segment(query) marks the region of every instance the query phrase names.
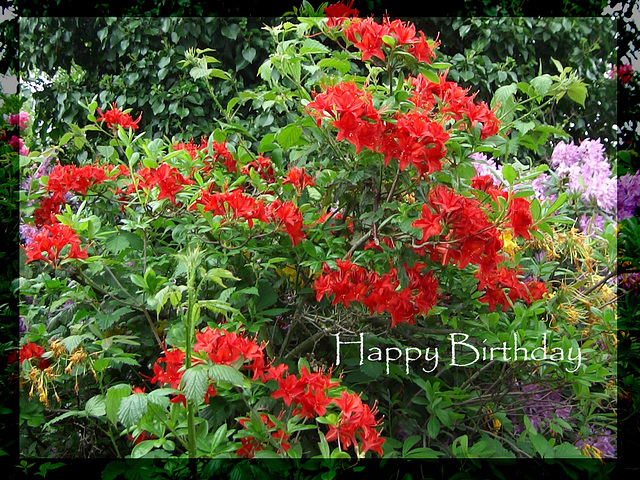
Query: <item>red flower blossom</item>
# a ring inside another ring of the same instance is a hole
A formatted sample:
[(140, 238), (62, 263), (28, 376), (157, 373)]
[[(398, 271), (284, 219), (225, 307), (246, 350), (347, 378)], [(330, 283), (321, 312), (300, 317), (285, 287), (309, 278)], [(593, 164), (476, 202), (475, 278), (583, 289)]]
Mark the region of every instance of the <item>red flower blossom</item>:
[(344, 4), (342, 0), (340, 2), (329, 5), (323, 9), (326, 18), (328, 16), (327, 27), (331, 28), (342, 25), (346, 17), (357, 17), (359, 13), (357, 9), (353, 9), (351, 8), (355, 0), (350, 0), (348, 4)]
[[(363, 403), (359, 395), (342, 391), (340, 399), (334, 399), (333, 403), (342, 409), (337, 424), (329, 424), (329, 430), (326, 436), (326, 441), (331, 441), (338, 440), (342, 449), (347, 449), (352, 445), (363, 454), (368, 450), (372, 450), (382, 456), (382, 446), (385, 440), (379, 434), (375, 429), (378, 423), (375, 417), (376, 409), (371, 409), (367, 404)], [(358, 445), (357, 434), (363, 443), (361, 449)]]
[(526, 198), (515, 197), (510, 199), (507, 211), (507, 216), (509, 220), (508, 226), (512, 227), (514, 234), (520, 236), (529, 241), (531, 237), (529, 232), (532, 227), (533, 220), (532, 219), (532, 215), (530, 209), (530, 203)]
[(125, 113), (116, 107), (116, 103), (113, 102), (110, 110), (103, 113), (100, 108), (96, 109), (101, 116), (95, 120), (100, 121), (106, 121), (107, 127), (113, 129), (115, 125), (119, 125), (126, 129), (129, 128), (136, 130), (141, 119), (141, 113), (135, 122), (128, 113)]
[(19, 364), (21, 365), (24, 361), (29, 359), (34, 358), (38, 360), (38, 369), (43, 370), (49, 366), (49, 360), (41, 357), (44, 355), (45, 351), (43, 347), (37, 344), (31, 342), (25, 344), (20, 348), (19, 355)]
[(264, 157), (263, 155), (259, 155), (255, 161), (251, 161), (241, 168), (241, 174), (245, 175), (249, 175), (250, 170), (254, 170), (258, 173), (260, 177), (268, 183), (275, 183), (275, 176), (271, 160), (269, 157)]
[[(172, 167), (166, 163), (161, 163), (158, 167), (154, 168), (145, 167), (136, 173), (142, 179), (137, 183), (138, 188), (144, 188), (150, 190), (156, 186), (159, 188), (158, 199), (168, 198), (172, 204), (177, 205), (175, 195), (183, 189), (185, 185), (190, 185), (194, 184), (194, 180), (183, 177), (176, 167)], [(133, 182), (128, 188), (127, 193), (133, 192), (136, 187)]]
[[(80, 240), (77, 234), (68, 226), (60, 223), (54, 223), (50, 225), (44, 225), (40, 231), (33, 237), (31, 242), (26, 246), (21, 246), (25, 251), (27, 258), (27, 263), (37, 260), (42, 260), (55, 267), (64, 259), (73, 258), (83, 259), (89, 257), (85, 249), (80, 249)], [(65, 257), (61, 259), (62, 250), (69, 245), (69, 251)]]
[(294, 188), (299, 195), (306, 186), (315, 186), (314, 179), (309, 176), (305, 173), (304, 168), (292, 167), (287, 174), (283, 184), (290, 184), (294, 186)]
[[(286, 452), (290, 449), (290, 445), (287, 441), (289, 436), (281, 426), (276, 424), (269, 415), (260, 412), (260, 418), (261, 426), (266, 427), (268, 431), (267, 435), (277, 442), (279, 446), (278, 453)], [(267, 440), (261, 441), (252, 436), (239, 438), (242, 446), (235, 452), (239, 456), (249, 458), (253, 458), (256, 452), (264, 449), (269, 443)], [(248, 429), (248, 425), (252, 420), (250, 417), (237, 419), (243, 428)]]
[(290, 201), (282, 203), (279, 199), (277, 199), (267, 207), (267, 214), (269, 217), (278, 227), (283, 226), (292, 241), (293, 246), (296, 246), (305, 236), (304, 232), (302, 232), (303, 224), (303, 219), (301, 214), (297, 207)]
[(253, 221), (258, 220), (269, 224), (269, 218), (267, 215), (267, 210), (263, 202), (243, 193), (241, 189), (236, 189), (229, 192), (212, 193), (202, 190), (199, 198), (189, 208), (189, 210), (195, 210), (199, 204), (204, 206), (203, 211), (210, 211), (215, 215), (219, 215), (225, 217), (225, 219), (235, 219), (240, 218), (246, 220), (250, 228), (253, 228)]

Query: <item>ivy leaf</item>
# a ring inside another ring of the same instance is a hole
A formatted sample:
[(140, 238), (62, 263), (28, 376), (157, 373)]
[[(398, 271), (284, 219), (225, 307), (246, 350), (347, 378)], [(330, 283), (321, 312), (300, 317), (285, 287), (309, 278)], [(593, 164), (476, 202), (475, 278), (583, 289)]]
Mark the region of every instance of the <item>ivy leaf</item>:
[(248, 63), (252, 63), (256, 56), (256, 51), (253, 47), (249, 47), (249, 48), (243, 50), (242, 52), (242, 56)]

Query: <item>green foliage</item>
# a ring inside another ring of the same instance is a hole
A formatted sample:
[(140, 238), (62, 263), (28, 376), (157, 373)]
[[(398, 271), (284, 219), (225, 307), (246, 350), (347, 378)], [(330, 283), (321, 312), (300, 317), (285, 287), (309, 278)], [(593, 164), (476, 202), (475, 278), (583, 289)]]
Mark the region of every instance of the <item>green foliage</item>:
[[(346, 42), (338, 31), (318, 33), (319, 19), (275, 22), (264, 29), (263, 45), (274, 45), (268, 58), (251, 46), (232, 59), (254, 65), (257, 88), (244, 90), (242, 69), (225, 67), (227, 51), (185, 41), (180, 52), (170, 36), (186, 36), (187, 20), (105, 19), (76, 19), (75, 29), (88, 22), (106, 56), (130, 55), (148, 45), (139, 31), (146, 29), (165, 40), (147, 53), (158, 73), (175, 68), (177, 87), (165, 93), (167, 103), (198, 93), (216, 115), (194, 114), (194, 104), (177, 104), (165, 118), (159, 106), (155, 117), (144, 110), (157, 96), (136, 90), (144, 66), (124, 68), (128, 88), (118, 95), (121, 118), (143, 111), (139, 131), (99, 119), (116, 93), (106, 82), (81, 101), (79, 112), (51, 132), (51, 145), (38, 138), (23, 168), (27, 174), (51, 155), (77, 166), (99, 165), (107, 177), (86, 188), (74, 186), (54, 220), (76, 232), (83, 250), (70, 248), (64, 261), (30, 258), (21, 271), (22, 311), (28, 330), (23, 342), (44, 346), (47, 352), (22, 363), (22, 379), (30, 385), (21, 425), (25, 453), (54, 456), (70, 455), (161, 458), (184, 456), (232, 457), (240, 454), (246, 441), (259, 442), (253, 456), (302, 458), (310, 454), (334, 460), (350, 456), (354, 450), (331, 443), (331, 428), (346, 418), (334, 404), (308, 422), (277, 398), (279, 382), (249, 378), (241, 363), (218, 364), (194, 346), (208, 330), (223, 325), (233, 332), (245, 331), (266, 342), (268, 359), (315, 372), (336, 362), (335, 334), (359, 335), (375, 350), (362, 362), (352, 342), (333, 371), (370, 406), (375, 402), (384, 419), (383, 456), (391, 458), (585, 457), (575, 445), (595, 426), (613, 429), (612, 409), (615, 314), (609, 306), (613, 292), (600, 281), (613, 269), (612, 228), (591, 239), (572, 229), (568, 196), (561, 194), (554, 202), (533, 201), (530, 181), (543, 171), (535, 166), (549, 137), (562, 131), (546, 122), (549, 110), (567, 100), (582, 106), (591, 91), (575, 68), (556, 64), (557, 75), (545, 71), (504, 83), (487, 97), (503, 121), (492, 130), (490, 118), (475, 126), (471, 114), (449, 117), (437, 98), (421, 119), (447, 129), (446, 152), (435, 167), (418, 173), (415, 159), (404, 161), (350, 135), (342, 138), (332, 110), (313, 118), (311, 101), (332, 85), (352, 85), (391, 129), (416, 112), (410, 78), (419, 72), (435, 86), (446, 68), (454, 76), (453, 56), (427, 65), (390, 37), (384, 40), (385, 57), (363, 61), (355, 47), (337, 48), (334, 42)], [(470, 202), (494, 232), (504, 276), (528, 275), (551, 286), (548, 296), (519, 297), (513, 284), (508, 298), (498, 285), (504, 303), (487, 303), (478, 265), (440, 259), (433, 246), (453, 251), (458, 239), (420, 231), (449, 224), (427, 225), (434, 193), (441, 185), (450, 188), (456, 202)], [(389, 307), (376, 310), (320, 292), (319, 276), (328, 275), (347, 260), (377, 276), (393, 272), (394, 297), (419, 290), (407, 265), (426, 264), (438, 281), (436, 305), (399, 321)], [(476, 186), (470, 154), (484, 152), (501, 159), (503, 184), (482, 190)], [(30, 222), (56, 186), (53, 173), (32, 182), (22, 192), (25, 222)], [(213, 19), (224, 38), (234, 42), (252, 37), (248, 22)], [(51, 85), (79, 85), (91, 70), (71, 56), (67, 69)], [(517, 347), (543, 351), (544, 357), (513, 361), (493, 353)], [(442, 362), (431, 370), (428, 359), (409, 358), (409, 353), (441, 346)], [(58, 449), (29, 442), (42, 428), (65, 441)], [(168, 353), (184, 352), (172, 379), (159, 381), (160, 370), (169, 376)], [(466, 339), (456, 365), (448, 348), (456, 332)], [(253, 210), (227, 199), (217, 204), (209, 197), (239, 192)], [(262, 470), (240, 462), (229, 475), (262, 475)], [(552, 397), (554, 415), (535, 411), (544, 393)], [(525, 229), (518, 228), (510, 210), (522, 199)], [(312, 174), (302, 186), (290, 178), (294, 166)], [(75, 422), (82, 422), (90, 438), (68, 436)], [(27, 36), (34, 35), (39, 21), (26, 19)], [(123, 472), (118, 463), (103, 473), (109, 479)], [(198, 130), (206, 136), (199, 142), (183, 143)], [(529, 163), (514, 157), (520, 147), (528, 152)], [(337, 472), (330, 464), (321, 474), (328, 479)], [(53, 29), (57, 20), (43, 19), (44, 29)], [(563, 353), (579, 352), (579, 362)]]

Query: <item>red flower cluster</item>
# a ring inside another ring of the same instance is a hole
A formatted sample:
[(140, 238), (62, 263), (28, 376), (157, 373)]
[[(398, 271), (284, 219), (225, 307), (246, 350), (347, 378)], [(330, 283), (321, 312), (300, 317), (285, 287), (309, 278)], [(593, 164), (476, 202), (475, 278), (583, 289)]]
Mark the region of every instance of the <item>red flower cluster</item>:
[[(546, 289), (541, 281), (524, 283), (517, 278), (517, 272), (499, 266), (503, 259), (500, 254), (503, 244), (498, 228), (491, 223), (482, 205), (477, 199), (465, 197), (442, 185), (438, 185), (430, 191), (427, 203), (422, 206), (420, 218), (412, 223), (413, 227), (422, 229), (422, 244), (414, 248), (417, 253), (424, 254), (428, 250), (431, 260), (445, 264), (452, 263), (463, 269), (470, 263), (477, 265), (478, 269), (475, 275), (478, 280), (478, 291), (486, 290), (480, 301), (488, 304), (492, 312), (498, 303), (505, 309), (510, 307), (507, 296), (512, 302), (520, 298), (527, 303), (541, 298)], [(530, 240), (529, 232), (532, 227), (532, 219), (527, 199), (510, 197), (507, 211), (508, 225), (513, 229), (515, 234)], [(488, 177), (477, 177), (472, 180), (473, 187), (488, 192), (495, 201), (497, 196), (508, 198), (507, 192), (496, 188)], [(505, 288), (510, 292), (506, 295)]]
[[(31, 242), (26, 246), (21, 246), (25, 251), (27, 258), (27, 263), (37, 260), (42, 260), (48, 263), (55, 268), (61, 261), (70, 258), (74, 258), (83, 259), (88, 257), (87, 251), (80, 248), (80, 240), (77, 234), (68, 226), (58, 222), (48, 225), (44, 225), (40, 231), (33, 237)], [(69, 250), (67, 254), (64, 258), (61, 257), (63, 249), (69, 245)]]
[(222, 163), (227, 169), (229, 173), (237, 172), (237, 164), (231, 153), (228, 151), (227, 147), (226, 142), (216, 142), (214, 141), (212, 145), (213, 151), (213, 161), (215, 162)]
[[(355, 394), (342, 391), (340, 399), (334, 399), (334, 403), (342, 410), (337, 424), (330, 424), (326, 439), (328, 441), (338, 440), (341, 448), (346, 449), (352, 445), (362, 454), (369, 450), (373, 450), (382, 456), (382, 446), (386, 439), (380, 437), (379, 433), (375, 428), (379, 422), (375, 419), (376, 409), (371, 409), (367, 404), (363, 403), (360, 396)], [(356, 436), (357, 434), (360, 438), (362, 446), (360, 449)]]
[[(485, 294), (478, 300), (489, 305), (490, 311), (494, 312), (496, 304), (502, 305), (504, 311), (511, 307), (511, 303), (519, 299), (524, 300), (526, 304), (530, 305), (533, 301), (541, 299), (547, 290), (543, 282), (535, 281), (522, 282), (517, 277), (517, 272), (502, 267), (498, 270), (486, 272), (481, 269), (475, 274), (479, 281), (478, 286), (479, 291), (485, 289)], [(505, 293), (505, 288), (509, 290)]]
[(383, 48), (390, 51), (392, 47), (385, 42), (385, 37), (390, 37), (394, 39), (394, 47), (405, 47), (405, 51), (416, 58), (419, 62), (430, 63), (435, 56), (433, 49), (437, 47), (438, 42), (429, 42), (421, 31), (416, 35), (415, 25), (411, 23), (406, 23), (398, 19), (389, 22), (388, 17), (384, 17), (381, 25), (371, 18), (362, 19), (356, 18), (343, 23), (343, 32), (346, 39), (362, 52), (362, 60), (364, 61), (372, 57), (376, 57), (383, 61), (385, 60), (385, 54)]
[(196, 160), (199, 156), (199, 152), (206, 150), (207, 146), (207, 141), (206, 137), (202, 137), (200, 145), (195, 145), (194, 140), (192, 139), (185, 143), (183, 142), (179, 142), (172, 145), (174, 151), (182, 150), (186, 150), (188, 152), (192, 159)]
[(31, 342), (25, 344), (20, 348), (19, 355), (19, 364), (21, 365), (24, 361), (29, 359), (34, 358), (38, 360), (38, 369), (43, 370), (50, 366), (48, 359), (42, 358), (45, 352), (45, 348), (35, 343)]
[(287, 407), (294, 403), (295, 407), (293, 414), (300, 414), (302, 417), (311, 419), (315, 416), (323, 416), (326, 412), (326, 408), (334, 399), (328, 395), (330, 389), (341, 385), (337, 382), (331, 382), (331, 371), (327, 374), (320, 372), (310, 373), (304, 365), (300, 370), (300, 377), (290, 374), (286, 374), (281, 378), (276, 377), (284, 373), (284, 368), (265, 378), (277, 378), (279, 388), (270, 395), (274, 398), (282, 398)]
[(310, 114), (314, 116), (319, 127), (323, 118), (333, 118), (331, 124), (338, 129), (337, 141), (344, 139), (355, 145), (357, 154), (365, 147), (374, 152), (384, 128), (379, 113), (373, 106), (371, 94), (358, 88), (354, 82), (342, 82), (333, 86), (327, 86), (324, 92), (316, 95), (312, 102), (307, 104), (307, 108)]
[(336, 260), (337, 270), (332, 270), (325, 262), (321, 275), (314, 281), (317, 302), (324, 296), (334, 295), (332, 306), (341, 303), (347, 308), (351, 302), (360, 302), (368, 308), (371, 314), (386, 312), (390, 313), (393, 327), (399, 323), (414, 323), (416, 314), (426, 315), (436, 303), (438, 282), (431, 271), (422, 273), (426, 265), (418, 262), (410, 269), (405, 263), (404, 268), (409, 280), (409, 285), (401, 290), (397, 291), (400, 284), (396, 269), (392, 268), (388, 273), (381, 275), (374, 271), (370, 271), (349, 261)]
[(189, 208), (189, 210), (195, 210), (199, 204), (204, 206), (203, 211), (212, 211), (213, 215), (219, 215), (228, 218), (241, 218), (247, 221), (250, 228), (253, 228), (253, 221), (258, 220), (268, 224), (269, 218), (267, 215), (267, 210), (263, 202), (243, 193), (241, 188), (226, 192), (210, 193), (202, 189), (200, 196)]
[(295, 246), (306, 236), (302, 230), (303, 226), (303, 218), (297, 206), (291, 201), (282, 202), (278, 199), (275, 199), (269, 206), (267, 210), (270, 219), (275, 223), (277, 227), (283, 227), (289, 236), (293, 245)]
[(293, 166), (288, 172), (282, 184), (291, 184), (294, 188), (299, 195), (306, 186), (315, 186), (314, 179), (309, 176), (305, 173), (304, 168), (300, 168)]
[(275, 176), (271, 160), (269, 157), (264, 157), (263, 155), (259, 155), (254, 161), (251, 161), (241, 168), (241, 174), (245, 175), (249, 175), (251, 169), (255, 170), (260, 176), (265, 181), (270, 184), (275, 182)]
[[(278, 442), (280, 448), (278, 453), (285, 452), (290, 449), (290, 445), (287, 441), (289, 436), (282, 427), (280, 429), (268, 414), (260, 413), (261, 424), (267, 428), (271, 438)], [(239, 438), (242, 446), (236, 450), (236, 454), (241, 457), (253, 458), (256, 452), (264, 449), (268, 442), (262, 442), (253, 436)], [(249, 417), (237, 419), (242, 427), (248, 429), (247, 424), (253, 420)]]
[[(237, 167), (236, 162), (232, 155), (228, 150), (225, 142), (216, 142), (212, 142), (213, 156), (211, 158), (213, 162), (222, 163), (230, 173), (236, 172)], [(202, 137), (200, 144), (197, 146), (191, 138), (188, 143), (180, 142), (173, 145), (173, 150), (186, 150), (194, 160), (198, 158), (201, 152), (207, 153), (207, 137)], [(209, 172), (212, 166), (207, 164), (206, 168), (204, 170), (205, 172)]]
[[(142, 181), (138, 182), (138, 187), (150, 190), (156, 186), (159, 188), (158, 200), (168, 198), (174, 206), (176, 204), (175, 194), (183, 189), (184, 185), (190, 185), (195, 184), (193, 180), (183, 177), (176, 167), (172, 167), (166, 163), (162, 163), (156, 168), (145, 167), (137, 172)], [(127, 193), (133, 192), (136, 188), (133, 182), (128, 188)]]
[[(265, 345), (259, 345), (253, 340), (222, 329), (212, 329), (208, 327), (196, 333), (196, 342), (193, 348), (194, 353), (203, 352), (210, 361), (219, 365), (227, 365), (249, 370), (253, 373), (253, 379), (264, 378), (265, 364), (263, 350)], [(164, 355), (158, 358), (153, 367), (154, 375), (150, 382), (168, 385), (178, 391), (184, 370), (185, 352), (179, 349), (166, 350)], [(208, 403), (210, 397), (216, 396), (215, 384), (211, 382), (204, 396), (204, 403)], [(182, 393), (171, 399), (171, 403), (183, 403), (186, 407), (186, 398)], [(205, 358), (192, 357), (192, 366), (202, 363)], [(165, 365), (164, 369), (161, 364)]]
[(114, 126), (119, 125), (126, 129), (126, 128), (130, 128), (134, 130), (138, 128), (138, 124), (141, 119), (141, 113), (135, 122), (128, 113), (125, 113), (116, 107), (116, 103), (113, 102), (110, 110), (103, 113), (100, 108), (96, 109), (101, 116), (95, 120), (100, 121), (105, 121), (108, 128), (114, 128)]
[(450, 138), (440, 123), (431, 120), (426, 110), (413, 110), (407, 113), (397, 112), (394, 123), (387, 123), (379, 147), (379, 151), (384, 154), (385, 164), (387, 166), (391, 158), (397, 159), (401, 170), (405, 169), (410, 162), (415, 167), (421, 178), (433, 172), (441, 170), (441, 161), (446, 153), (445, 142)]
[(85, 196), (89, 188), (101, 184), (108, 179), (108, 175), (103, 167), (96, 166), (89, 166), (77, 167), (74, 165), (67, 165), (63, 166), (59, 164), (50, 173), (47, 186), (47, 191), (51, 192), (55, 200), (64, 203), (64, 196), (69, 192), (79, 193)]
[(202, 352), (206, 353), (209, 360), (215, 364), (232, 366), (241, 363), (243, 368), (252, 372), (254, 380), (263, 377), (265, 365), (263, 351), (265, 345), (258, 345), (255, 340), (251, 340), (241, 335), (216, 328), (215, 330), (207, 327), (203, 331), (196, 333), (196, 342), (193, 349), (194, 352)]
[(416, 107), (429, 111), (437, 107), (442, 115), (442, 124), (450, 118), (457, 122), (467, 117), (473, 129), (477, 123), (482, 123), (481, 137), (483, 139), (496, 134), (501, 124), (495, 116), (495, 110), (491, 110), (485, 102), (474, 102), (476, 94), (469, 96), (468, 91), (455, 82), (446, 80), (447, 71), (439, 76), (439, 83), (432, 82), (421, 74), (409, 79), (412, 86), (412, 95), (409, 99)]
[[(412, 223), (412, 227), (422, 229), (422, 245), (416, 248), (417, 253), (423, 254), (425, 248), (429, 251), (432, 261), (439, 262), (443, 265), (454, 262), (461, 269), (465, 268), (470, 262), (479, 265), (488, 270), (493, 270), (502, 259), (498, 252), (502, 249), (503, 245), (498, 229), (490, 222), (480, 202), (474, 198), (468, 198), (455, 193), (454, 190), (442, 185), (438, 185), (430, 191), (427, 203), (422, 205), (421, 217)], [(430, 241), (426, 241), (432, 237), (438, 237)]]
[(348, 4), (341, 2), (329, 5), (323, 9), (327, 18), (327, 27), (332, 28), (336, 26), (341, 26), (346, 17), (357, 17), (359, 13), (357, 9), (353, 9), (351, 8), (355, 0), (350, 0)]

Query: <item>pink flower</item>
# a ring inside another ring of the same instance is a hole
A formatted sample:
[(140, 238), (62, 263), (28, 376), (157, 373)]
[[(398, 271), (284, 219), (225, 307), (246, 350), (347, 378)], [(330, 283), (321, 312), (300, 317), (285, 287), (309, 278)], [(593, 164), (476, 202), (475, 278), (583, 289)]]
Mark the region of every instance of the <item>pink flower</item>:
[(8, 119), (8, 125), (18, 125), (20, 129), (25, 129), (28, 124), (29, 120), (28, 113), (24, 111), (20, 111), (20, 113), (10, 115)]
[(24, 143), (23, 139), (13, 135), (9, 141), (9, 145), (17, 152), (21, 155), (25, 156), (29, 154), (29, 150), (25, 145), (24, 147)]

